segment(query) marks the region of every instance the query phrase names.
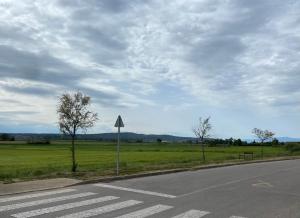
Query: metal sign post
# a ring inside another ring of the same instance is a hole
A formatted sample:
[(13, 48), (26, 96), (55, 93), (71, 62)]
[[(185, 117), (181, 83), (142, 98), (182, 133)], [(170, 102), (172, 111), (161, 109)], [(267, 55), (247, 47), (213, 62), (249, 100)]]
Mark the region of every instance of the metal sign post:
[(115, 124), (115, 127), (119, 128), (118, 129), (117, 150), (116, 165), (116, 174), (118, 177), (119, 173), (119, 160), (120, 144), (120, 128), (125, 126), (124, 125), (124, 124), (120, 115), (119, 115)]

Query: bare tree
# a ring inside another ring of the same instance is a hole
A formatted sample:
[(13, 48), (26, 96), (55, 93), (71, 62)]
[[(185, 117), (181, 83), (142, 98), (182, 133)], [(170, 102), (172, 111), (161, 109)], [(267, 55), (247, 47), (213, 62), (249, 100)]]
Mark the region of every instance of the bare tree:
[(261, 146), (261, 157), (263, 158), (264, 153), (263, 148), (263, 143), (267, 140), (268, 140), (272, 139), (275, 134), (275, 133), (272, 132), (268, 130), (263, 130), (256, 128), (255, 127), (252, 131), (253, 134), (257, 136), (256, 137), (260, 140)]
[(212, 128), (212, 125), (210, 123), (210, 117), (203, 119), (200, 116), (198, 126), (194, 128), (193, 127), (193, 131), (195, 135), (199, 140), (201, 144), (202, 154), (202, 158), (204, 162), (206, 160), (205, 156), (204, 143), (205, 138), (206, 138), (210, 137), (210, 133), (209, 133)]
[(90, 104), (91, 98), (87, 96), (80, 92), (77, 92), (73, 94), (63, 94), (59, 99), (59, 104), (57, 110), (59, 117), (59, 125), (60, 131), (64, 134), (71, 136), (72, 142), (71, 150), (72, 154), (72, 172), (76, 172), (77, 166), (75, 155), (75, 141), (76, 135), (79, 130), (86, 132), (87, 128), (92, 127), (97, 119), (97, 114), (92, 112), (87, 109)]

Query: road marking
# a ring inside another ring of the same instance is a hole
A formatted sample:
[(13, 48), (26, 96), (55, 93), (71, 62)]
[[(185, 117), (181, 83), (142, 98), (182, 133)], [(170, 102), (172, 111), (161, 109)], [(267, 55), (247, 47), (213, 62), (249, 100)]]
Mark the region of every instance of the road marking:
[(76, 202), (64, 204), (56, 206), (29, 211), (20, 213), (14, 214), (11, 216), (18, 218), (23, 218), (32, 217), (36, 216), (50, 213), (60, 211), (74, 208), (82, 206), (85, 206), (98, 203), (104, 202), (106, 201), (118, 199), (119, 197), (110, 196), (106, 196), (104, 197), (91, 199), (83, 201)]
[(140, 210), (127, 214), (117, 217), (118, 218), (142, 218), (150, 216), (155, 214), (158, 213), (162, 212), (169, 209), (173, 208), (173, 206), (163, 205), (156, 205), (154, 206)]
[(1, 198), (0, 199), (0, 203), (12, 201), (27, 199), (38, 197), (41, 197), (50, 195), (66, 193), (76, 191), (75, 189), (64, 189), (62, 190), (50, 191), (46, 192), (36, 193), (24, 195), (11, 197)]
[(119, 190), (125, 191), (138, 193), (143, 194), (156, 196), (168, 198), (176, 198), (176, 196), (162, 193), (148, 191), (136, 189), (122, 187), (109, 185), (108, 184), (98, 183), (99, 184), (94, 184), (94, 186), (98, 186), (98, 187), (114, 189)]
[(266, 188), (273, 188), (274, 187), (271, 183), (260, 180), (257, 181), (259, 182), (251, 185), (255, 187)]
[(8, 205), (2, 206), (0, 206), (0, 212), (3, 211), (7, 211), (22, 208), (39, 205), (62, 201), (65, 200), (75, 199), (88, 196), (94, 195), (97, 193), (87, 192), (86, 193), (82, 193), (71, 195), (64, 196), (52, 198), (45, 199), (33, 201), (21, 203)]
[[(297, 167), (292, 167), (275, 171), (271, 173), (266, 173), (256, 176), (249, 177), (241, 179), (233, 180), (225, 183), (219, 184), (214, 185), (210, 186), (187, 193), (177, 196), (177, 198), (185, 197), (191, 195), (201, 192), (226, 186), (250, 180), (255, 179), (262, 177), (278, 174), (279, 174), (282, 172), (297, 169), (299, 169), (300, 167), (299, 166)], [(256, 167), (260, 165), (264, 165), (271, 164), (271, 162), (267, 162), (265, 163), (255, 163), (251, 165)]]
[(192, 210), (190, 210), (186, 212), (173, 217), (174, 218), (199, 218), (209, 214), (211, 213), (206, 211)]
[(245, 218), (247, 217), (236, 216), (232, 216), (229, 218)]
[(65, 216), (59, 217), (62, 218), (84, 218), (98, 215), (110, 212), (121, 209), (125, 208), (139, 204), (143, 203), (142, 201), (130, 200), (122, 202), (121, 202), (108, 205), (93, 209), (79, 212), (77, 213), (69, 214)]
[(213, 185), (200, 189), (187, 193), (183, 194), (177, 197), (184, 197), (195, 194), (200, 192), (207, 191), (211, 189), (214, 189), (222, 187), (229, 185), (238, 183), (244, 181), (248, 180), (248, 178), (246, 179), (240, 179), (227, 182), (226, 183)]

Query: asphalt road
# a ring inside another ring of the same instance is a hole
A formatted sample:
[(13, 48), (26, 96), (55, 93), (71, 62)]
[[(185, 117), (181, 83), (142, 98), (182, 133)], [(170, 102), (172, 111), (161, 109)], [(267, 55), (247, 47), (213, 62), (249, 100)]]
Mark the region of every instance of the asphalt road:
[(109, 183), (102, 183), (77, 186), (61, 189), (17, 195), (4, 196), (0, 198), (0, 217), (16, 217), (20, 218), (31, 217), (65, 217), (76, 218), (80, 217), (135, 218), (149, 217), (166, 218), (197, 218), (201, 217), (208, 218), (296, 218), (300, 218), (300, 160), (292, 160), (288, 161), (282, 161), (235, 166), (194, 171), (126, 180)]

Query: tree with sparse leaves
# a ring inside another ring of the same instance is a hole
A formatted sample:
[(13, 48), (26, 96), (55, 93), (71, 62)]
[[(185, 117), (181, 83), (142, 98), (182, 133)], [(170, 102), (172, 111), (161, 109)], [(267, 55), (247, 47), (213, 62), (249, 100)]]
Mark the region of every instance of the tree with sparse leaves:
[(264, 153), (263, 149), (263, 145), (265, 141), (270, 140), (272, 139), (275, 134), (275, 133), (272, 132), (268, 130), (263, 130), (256, 128), (255, 127), (252, 131), (253, 134), (260, 140), (261, 146), (261, 157), (263, 158)]
[(202, 155), (202, 159), (205, 163), (206, 157), (205, 157), (204, 140), (209, 137), (210, 137), (210, 132), (212, 128), (212, 125), (210, 123), (210, 117), (203, 119), (200, 116), (198, 125), (194, 128), (193, 127), (193, 131), (195, 135), (199, 140), (201, 145)]
[(92, 127), (97, 119), (97, 113), (94, 113), (88, 110), (91, 100), (90, 96), (87, 96), (80, 92), (75, 92), (77, 93), (71, 94), (66, 93), (62, 95), (59, 99), (59, 103), (57, 111), (59, 118), (59, 126), (60, 130), (63, 134), (68, 135), (71, 137), (72, 144), (71, 148), (72, 156), (72, 172), (76, 172), (77, 167), (78, 165), (76, 161), (75, 154), (75, 143), (76, 135), (79, 130), (86, 132), (88, 128)]

